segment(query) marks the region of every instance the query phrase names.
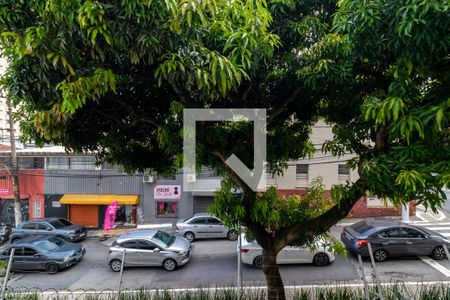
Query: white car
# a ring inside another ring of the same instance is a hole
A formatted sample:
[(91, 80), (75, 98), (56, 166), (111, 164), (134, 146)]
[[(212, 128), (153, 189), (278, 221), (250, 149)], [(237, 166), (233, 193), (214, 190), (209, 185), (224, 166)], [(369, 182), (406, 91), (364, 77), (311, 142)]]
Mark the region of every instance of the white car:
[[(327, 265), (335, 259), (333, 254), (325, 249), (318, 243), (314, 252), (307, 247), (301, 246), (287, 246), (280, 251), (277, 256), (277, 264), (289, 264), (312, 263), (318, 266), (323, 266)], [(262, 247), (255, 241), (247, 241), (244, 234), (241, 235), (242, 243), (241, 251), (242, 255), (242, 262), (246, 264), (252, 265), (257, 268), (262, 268)], [(239, 242), (238, 244), (238, 252), (239, 250)]]

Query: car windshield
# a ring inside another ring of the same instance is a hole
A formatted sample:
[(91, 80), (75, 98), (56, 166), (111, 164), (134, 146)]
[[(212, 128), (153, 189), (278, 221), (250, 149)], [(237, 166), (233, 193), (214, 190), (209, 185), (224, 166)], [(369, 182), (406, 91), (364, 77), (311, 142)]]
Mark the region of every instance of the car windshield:
[(62, 218), (60, 219), (57, 220), (66, 226), (70, 226), (74, 224), (73, 223), (66, 219)]
[(364, 222), (359, 222), (352, 225), (351, 224), (351, 228), (355, 231), (360, 234), (362, 234), (372, 229), (373, 227), (373, 226), (363, 221)]
[(53, 227), (57, 229), (66, 227), (67, 226), (58, 220), (54, 220), (54, 221), (49, 222)]
[(33, 243), (33, 245), (43, 252), (51, 252), (59, 248), (62, 244), (63, 243), (62, 240), (54, 238), (55, 239), (51, 239), (39, 240)]
[(151, 238), (154, 240), (163, 242), (168, 247), (173, 244), (173, 243), (175, 240), (175, 236), (171, 234), (161, 231), (157, 231), (155, 235)]

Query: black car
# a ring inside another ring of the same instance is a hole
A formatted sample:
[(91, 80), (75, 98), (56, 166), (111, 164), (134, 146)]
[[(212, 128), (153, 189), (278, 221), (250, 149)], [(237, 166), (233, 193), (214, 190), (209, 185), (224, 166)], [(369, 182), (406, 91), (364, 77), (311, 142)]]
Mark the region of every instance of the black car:
[(84, 246), (75, 243), (71, 243), (57, 237), (51, 236), (31, 236), (22, 239), (11, 245), (1, 252), (0, 256), (0, 260), (8, 260), (11, 253), (11, 249), (15, 248), (15, 251), (12, 266), (12, 270), (16, 271), (20, 270), (35, 271), (44, 270), (50, 273), (55, 273), (63, 269), (70, 267), (80, 261), (86, 252)]
[(33, 235), (47, 235), (59, 237), (67, 241), (72, 242), (79, 241), (87, 237), (87, 231), (85, 226), (73, 224), (68, 220), (61, 218), (46, 218), (41, 220), (25, 221), (21, 223), (12, 231), (11, 238), (11, 244), (22, 238)]
[(428, 229), (392, 220), (364, 220), (348, 226), (345, 226), (341, 235), (341, 240), (349, 251), (362, 256), (369, 256), (368, 243), (370, 243), (375, 261), (381, 262), (386, 260), (391, 257), (412, 256), (425, 256), (430, 255), (435, 259), (440, 260), (446, 258), (446, 254), (443, 245), (450, 249), (450, 241), (445, 237), (435, 232)]

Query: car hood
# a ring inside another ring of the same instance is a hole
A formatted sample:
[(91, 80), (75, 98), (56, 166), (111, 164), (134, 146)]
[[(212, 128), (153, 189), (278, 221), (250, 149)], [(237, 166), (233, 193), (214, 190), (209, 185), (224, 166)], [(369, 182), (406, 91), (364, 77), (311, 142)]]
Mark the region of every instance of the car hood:
[(49, 257), (59, 257), (63, 256), (72, 255), (78, 252), (81, 252), (82, 250), (82, 245), (73, 243), (65, 242), (62, 246), (55, 250), (49, 253), (48, 254)]
[(176, 251), (188, 251), (191, 245), (187, 240), (181, 237), (177, 236), (176, 236), (175, 240), (171, 246), (167, 248), (167, 250)]

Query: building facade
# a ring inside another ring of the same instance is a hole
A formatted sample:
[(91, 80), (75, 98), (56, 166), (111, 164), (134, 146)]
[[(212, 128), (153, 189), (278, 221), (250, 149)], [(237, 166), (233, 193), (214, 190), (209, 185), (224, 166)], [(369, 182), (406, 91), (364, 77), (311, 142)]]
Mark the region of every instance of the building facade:
[[(107, 164), (96, 166), (94, 155), (75, 155), (66, 153), (63, 147), (45, 147), (40, 149), (23, 149), (17, 151), (20, 167), (21, 197), (28, 206), (29, 218), (35, 218), (55, 216), (68, 218), (77, 223), (96, 228), (102, 226), (107, 205), (113, 202), (119, 202), (117, 221), (124, 224), (157, 223), (171, 223), (191, 217), (195, 213), (204, 212), (209, 205), (213, 203), (214, 193), (219, 189), (222, 178), (215, 172), (205, 168), (198, 173), (195, 182), (190, 183), (189, 193), (183, 186), (183, 175), (179, 173), (170, 178), (164, 178), (142, 174), (126, 174)], [(266, 184), (277, 188), (281, 195), (303, 194), (313, 180), (320, 180), (329, 191), (336, 184), (343, 184), (357, 180), (358, 172), (347, 169), (346, 162), (354, 156), (349, 154), (338, 158), (322, 153), (322, 144), (332, 138), (331, 127), (319, 121), (313, 128), (312, 141), (316, 148), (316, 154), (308, 159), (288, 162), (288, 167), (281, 176), (273, 176), (268, 172), (266, 179)], [(360, 199), (350, 213), (351, 217), (397, 216), (401, 214), (401, 209), (374, 197)], [(0, 160), (3, 177), (0, 177), (0, 194), (2, 190), (4, 195), (0, 195), (0, 200), (8, 201), (12, 199), (12, 192), (11, 180), (5, 167), (9, 164), (9, 150), (2, 150), (0, 154)], [(410, 216), (415, 214), (414, 203), (410, 203)]]

